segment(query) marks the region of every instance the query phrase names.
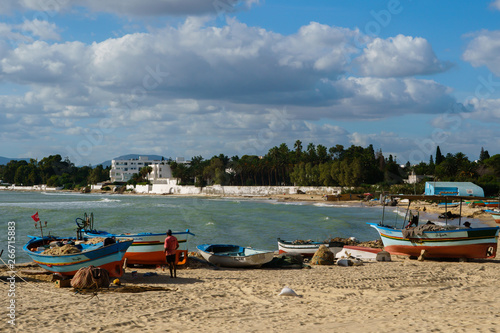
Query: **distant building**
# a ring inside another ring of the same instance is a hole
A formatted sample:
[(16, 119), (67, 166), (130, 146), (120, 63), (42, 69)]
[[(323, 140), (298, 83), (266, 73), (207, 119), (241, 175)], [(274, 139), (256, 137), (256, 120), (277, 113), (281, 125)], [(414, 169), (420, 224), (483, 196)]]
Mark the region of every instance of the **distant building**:
[(404, 179), (403, 181), (408, 184), (415, 184), (420, 182), (425, 179), (433, 179), (434, 176), (430, 175), (416, 175), (414, 171), (412, 171), (412, 172), (409, 176), (408, 174), (408, 179)]
[(477, 196), (482, 197), (484, 196), (484, 192), (482, 188), (470, 182), (425, 182), (425, 195), (433, 195), (466, 196)]
[(152, 172), (148, 174), (148, 179), (152, 182), (160, 181), (173, 178), (170, 166), (166, 160), (149, 160), (148, 157), (141, 156), (137, 159), (119, 160), (112, 160), (111, 164), (110, 177), (111, 182), (126, 182), (131, 179), (134, 174), (139, 173), (142, 168), (148, 166), (152, 167)]

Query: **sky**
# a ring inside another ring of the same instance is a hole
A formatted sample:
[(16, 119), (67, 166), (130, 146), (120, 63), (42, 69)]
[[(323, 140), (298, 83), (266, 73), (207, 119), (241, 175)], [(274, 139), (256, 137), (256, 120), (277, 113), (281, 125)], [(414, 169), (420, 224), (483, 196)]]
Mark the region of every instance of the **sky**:
[(373, 146), (387, 157), (391, 153), (399, 163), (428, 161), (438, 145), (443, 154), (463, 152), (471, 161), (477, 159), (482, 147), (492, 155), (500, 152), (500, 0), (420, 0), (350, 1), (330, 0), (305, 1), (281, 0), (3, 0), (0, 9), (0, 157), (39, 159), (57, 153), (78, 165), (94, 165), (125, 154), (154, 154), (172, 158), (202, 156), (207, 160), (215, 155), (265, 155), (271, 147), (286, 143), (291, 150), (298, 139), (306, 148), (308, 144)]

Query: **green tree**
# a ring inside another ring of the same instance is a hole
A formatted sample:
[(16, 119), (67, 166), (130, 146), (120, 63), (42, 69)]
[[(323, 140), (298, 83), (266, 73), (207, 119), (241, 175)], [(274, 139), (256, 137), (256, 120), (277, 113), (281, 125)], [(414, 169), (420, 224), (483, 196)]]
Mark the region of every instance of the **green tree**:
[(445, 158), (444, 157), (442, 154), (439, 146), (438, 145), (436, 149), (435, 160), (435, 164), (436, 166), (443, 162)]

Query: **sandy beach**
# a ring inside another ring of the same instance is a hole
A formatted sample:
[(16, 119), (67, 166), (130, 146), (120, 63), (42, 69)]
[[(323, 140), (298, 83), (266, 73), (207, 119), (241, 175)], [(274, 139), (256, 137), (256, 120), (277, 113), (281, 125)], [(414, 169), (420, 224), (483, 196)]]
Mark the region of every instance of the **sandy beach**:
[[(178, 270), (178, 279), (172, 279), (160, 268), (153, 267), (145, 268), (129, 267), (121, 280), (122, 286), (85, 294), (77, 292), (71, 288), (57, 288), (49, 275), (33, 275), (34, 271), (43, 271), (34, 265), (20, 265), (16, 269), (20, 277), (13, 286), (7, 279), (11, 274), (5, 266), (0, 267), (1, 288), (0, 331), (75, 332), (99, 331), (104, 332), (323, 332), (497, 332), (500, 321), (500, 290), (500, 255), (494, 259), (462, 262), (455, 260), (442, 261), (434, 260), (416, 261), (392, 255), (392, 262), (366, 262), (361, 266), (344, 267), (311, 265), (301, 269), (215, 269), (192, 260), (189, 266)], [(489, 217), (480, 213), (481, 209), (464, 206), (462, 212), (464, 216), (480, 218), (487, 224), (496, 225)], [(325, 202), (320, 196), (298, 195), (296, 196), (272, 197), (266, 199)], [(416, 203), (411, 209), (433, 213), (442, 213), (443, 209), (430, 204)], [(15, 299), (15, 327), (9, 323), (10, 303)], [(284, 286), (293, 289), (299, 296), (278, 296)], [(340, 203), (360, 206), (360, 201)], [(15, 296), (8, 296), (14, 286)], [(136, 278), (132, 276), (132, 270), (137, 272)]]
[[(123, 287), (100, 291), (96, 295), (76, 293), (72, 288), (56, 288), (48, 276), (22, 274), (26, 270), (36, 271), (36, 267), (18, 267), (18, 273), (30, 282), (19, 281), (15, 283), (16, 325), (14, 329), (8, 322), (9, 284), (1, 283), (2, 300), (0, 330), (23, 332), (34, 329), (38, 332), (85, 332), (89, 331), (110, 332), (308, 332), (438, 332), (497, 332), (500, 319), (498, 300), (500, 296), (500, 258), (465, 262), (451, 261), (418, 261), (393, 256), (393, 262), (366, 262), (361, 266), (352, 267), (330, 266), (313, 266), (301, 269), (215, 269), (207, 267), (178, 269), (178, 279), (172, 279), (159, 268), (128, 268), (121, 280)], [(125, 287), (158, 287), (164, 290), (135, 293), (117, 292)], [(278, 296), (284, 286), (292, 289), (300, 296)], [(3, 282), (9, 274), (4, 267), (0, 272)], [(131, 270), (137, 270), (137, 277), (132, 279)], [(144, 276), (145, 273), (157, 273), (152, 276)]]

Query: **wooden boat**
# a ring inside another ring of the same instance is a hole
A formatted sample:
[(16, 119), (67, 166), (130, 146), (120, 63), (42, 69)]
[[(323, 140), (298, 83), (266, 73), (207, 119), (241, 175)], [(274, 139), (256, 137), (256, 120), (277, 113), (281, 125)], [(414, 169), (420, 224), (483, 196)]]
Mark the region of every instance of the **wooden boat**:
[[(498, 238), (500, 227), (484, 227), (474, 228), (446, 226), (440, 226), (430, 223), (413, 228), (400, 229), (395, 227), (374, 223), (367, 224), (376, 229), (380, 235), (384, 245), (384, 249), (389, 253), (399, 255), (420, 256), (422, 250), (426, 250), (425, 257), (436, 258), (494, 258), (496, 254)], [(415, 195), (417, 196), (401, 196), (410, 200), (441, 200), (460, 199), (460, 201), (470, 199), (475, 200), (476, 198), (453, 196), (455, 197)]]
[[(24, 245), (23, 249), (33, 261), (46, 270), (55, 273), (67, 276), (73, 276), (80, 268), (92, 265), (101, 268), (106, 269), (111, 277), (121, 277), (123, 274), (123, 262), (125, 253), (133, 241), (128, 239), (124, 241), (107, 238), (99, 242), (85, 242), (85, 239), (80, 241), (73, 237), (64, 238), (49, 236), (42, 237), (28, 236), (31, 239)], [(66, 244), (74, 244), (76, 250), (81, 252), (65, 254), (47, 254), (46, 250)]]
[(342, 250), (335, 254), (336, 259), (353, 257), (362, 260), (376, 260), (378, 252), (384, 251), (380, 248), (374, 248), (358, 246), (345, 245)]
[[(89, 215), (85, 214), (83, 219), (77, 218), (76, 223), (84, 236), (91, 237), (114, 237), (121, 240), (127, 240), (131, 239), (134, 241), (125, 254), (125, 259), (127, 264), (156, 265), (166, 265), (166, 258), (164, 252), (164, 241), (167, 236), (166, 233), (150, 233), (146, 232), (140, 233), (125, 233), (117, 234), (99, 230), (94, 230), (93, 214)], [(189, 236), (195, 236), (187, 229), (184, 231), (173, 231), (172, 235), (176, 237), (179, 243), (179, 248), (176, 255), (176, 265), (182, 265), (186, 263), (188, 251), (187, 245)]]
[(493, 218), (497, 224), (500, 224), (500, 210), (498, 209), (494, 209), (492, 210), (484, 210), (485, 212), (490, 213)]
[[(166, 265), (166, 258), (164, 252), (164, 241), (167, 236), (166, 233), (158, 233), (114, 234), (103, 231), (92, 231), (88, 230), (83, 234), (88, 237), (114, 237), (121, 240), (133, 240), (133, 242), (125, 254), (125, 259), (127, 264), (158, 265)], [(182, 231), (172, 232), (172, 235), (176, 237), (179, 243), (179, 248), (177, 252), (176, 260), (178, 265), (186, 264), (187, 254), (187, 240), (189, 235), (195, 235), (188, 230)]]
[(222, 244), (202, 244), (197, 246), (197, 248), (202, 257), (209, 262), (218, 266), (229, 267), (258, 267), (269, 262), (274, 258), (274, 251), (261, 250), (242, 247), (238, 245)]
[(325, 242), (303, 241), (288, 241), (282, 240), (279, 238), (277, 239), (278, 245), (279, 253), (293, 253), (300, 254), (305, 257), (312, 257), (322, 244), (329, 248), (331, 252), (336, 253), (342, 250), (343, 244), (339, 242)]
[(388, 253), (399, 255), (419, 256), (422, 250), (426, 250), (426, 257), (443, 258), (494, 258), (496, 254), (498, 237), (500, 227), (468, 228), (462, 228), (451, 230), (423, 231), (421, 235), (403, 236), (403, 230), (374, 223), (367, 223), (378, 231), (384, 244), (384, 248)]

